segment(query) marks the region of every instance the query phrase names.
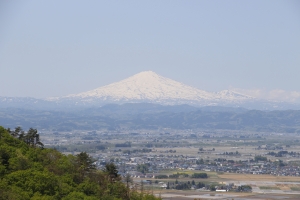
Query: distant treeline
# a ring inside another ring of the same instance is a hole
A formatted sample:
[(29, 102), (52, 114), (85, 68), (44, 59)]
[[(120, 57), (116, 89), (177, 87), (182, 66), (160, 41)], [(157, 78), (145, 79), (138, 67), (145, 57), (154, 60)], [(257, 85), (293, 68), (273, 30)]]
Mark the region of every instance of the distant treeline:
[(123, 143), (115, 144), (115, 147), (131, 147), (131, 142), (127, 142)]
[[(168, 178), (172, 179), (176, 178), (177, 179), (181, 177), (185, 178), (188, 177), (190, 176), (187, 173), (175, 173), (177, 174), (165, 175), (156, 175), (155, 178), (158, 179), (168, 179)], [(208, 177), (207, 173), (192, 173), (194, 174), (190, 175), (191, 178), (208, 178)]]

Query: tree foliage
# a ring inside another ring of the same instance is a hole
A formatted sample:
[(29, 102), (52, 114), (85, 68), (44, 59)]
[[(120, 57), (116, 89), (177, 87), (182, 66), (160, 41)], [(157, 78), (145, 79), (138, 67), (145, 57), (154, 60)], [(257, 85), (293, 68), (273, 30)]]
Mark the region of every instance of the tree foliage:
[(0, 126), (0, 200), (93, 200), (131, 200), (129, 199), (142, 200), (146, 199), (153, 200), (160, 199), (151, 195), (138, 193), (127, 186), (122, 182), (115, 165), (111, 163), (106, 165), (105, 170), (101, 171), (96, 169), (95, 161), (85, 151), (75, 156), (71, 155), (66, 156), (53, 149), (43, 148), (43, 144), (40, 142), (39, 135), (36, 129), (30, 129), (26, 132), (19, 127), (14, 130), (7, 130)]
[(138, 171), (144, 174), (148, 172), (149, 170), (149, 166), (146, 164), (138, 164), (137, 167), (137, 171)]
[(191, 177), (194, 178), (208, 178), (208, 177), (207, 173), (194, 173), (194, 175), (193, 173)]

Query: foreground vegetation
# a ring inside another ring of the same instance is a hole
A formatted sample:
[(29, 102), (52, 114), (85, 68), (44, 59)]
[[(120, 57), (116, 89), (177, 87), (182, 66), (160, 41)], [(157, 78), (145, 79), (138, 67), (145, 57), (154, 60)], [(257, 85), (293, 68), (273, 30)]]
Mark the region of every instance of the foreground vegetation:
[(0, 126), (0, 200), (69, 200), (119, 200), (123, 199), (138, 200), (154, 200), (159, 199), (152, 195), (139, 193), (134, 189), (130, 189), (130, 184), (123, 183), (114, 164), (107, 164), (104, 170), (97, 170), (94, 164), (94, 161), (87, 153), (83, 152), (75, 156), (71, 155), (66, 156), (55, 150), (43, 148), (43, 144), (39, 140), (39, 135), (35, 129), (31, 129), (27, 132), (22, 131), (22, 129), (17, 128), (13, 131), (7, 130)]

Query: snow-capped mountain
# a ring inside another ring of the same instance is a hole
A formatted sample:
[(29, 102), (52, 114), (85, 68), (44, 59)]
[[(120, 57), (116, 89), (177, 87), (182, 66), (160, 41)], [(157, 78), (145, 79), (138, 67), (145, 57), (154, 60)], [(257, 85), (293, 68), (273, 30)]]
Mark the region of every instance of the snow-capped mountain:
[(106, 104), (141, 103), (151, 103), (165, 105), (175, 105), (186, 104), (198, 107), (205, 106), (243, 107), (248, 109), (271, 110), (296, 109), (300, 109), (300, 104), (295, 104), (283, 102), (277, 102), (254, 98), (231, 90), (225, 90), (218, 92), (209, 92), (195, 88), (159, 75), (151, 71), (145, 71), (132, 76), (126, 79), (89, 91), (62, 97), (54, 97), (45, 99), (41, 99), (20, 97), (0, 97), (0, 108), (24, 108), (48, 110), (57, 110), (82, 108), (83, 107), (98, 107)]
[(217, 93), (204, 91), (164, 77), (157, 74), (151, 71), (144, 71), (121, 81), (97, 88), (93, 90), (77, 94), (69, 95), (56, 100), (70, 100), (74, 99), (85, 103), (98, 101), (115, 102), (147, 102), (167, 104), (180, 104), (184, 103), (189, 104), (210, 105), (222, 103), (236, 103), (253, 99), (252, 97), (231, 91), (225, 90)]

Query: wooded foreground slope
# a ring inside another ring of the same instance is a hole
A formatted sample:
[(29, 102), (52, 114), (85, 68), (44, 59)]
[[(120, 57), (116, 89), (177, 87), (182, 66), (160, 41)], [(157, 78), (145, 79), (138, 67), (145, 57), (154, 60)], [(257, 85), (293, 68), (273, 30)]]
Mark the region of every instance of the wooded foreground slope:
[(130, 189), (127, 184), (123, 184), (117, 170), (113, 164), (106, 165), (106, 169), (102, 171), (96, 169), (92, 159), (87, 153), (83, 152), (75, 156), (70, 155), (66, 156), (55, 150), (44, 148), (36, 143), (36, 139), (30, 140), (30, 131), (26, 133), (21, 131), (13, 131), (7, 130), (0, 126), (0, 200), (92, 200), (119, 200), (123, 199), (142, 200), (153, 200), (160, 199), (148, 194), (142, 194)]

